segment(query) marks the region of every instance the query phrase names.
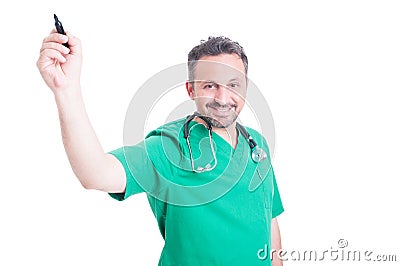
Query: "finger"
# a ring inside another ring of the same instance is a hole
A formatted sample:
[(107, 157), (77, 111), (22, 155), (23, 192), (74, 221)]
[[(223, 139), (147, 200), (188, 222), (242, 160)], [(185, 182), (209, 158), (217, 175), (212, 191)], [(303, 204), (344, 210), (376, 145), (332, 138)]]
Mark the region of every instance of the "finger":
[(40, 56), (38, 62), (45, 62), (51, 60), (56, 60), (60, 62), (60, 63), (64, 63), (66, 62), (66, 58), (58, 51), (53, 49), (44, 49), (40, 54)]
[(54, 32), (56, 33), (51, 33), (51, 34), (44, 38), (43, 43), (51, 42), (64, 43), (68, 42), (68, 36), (61, 34)]
[(50, 33), (50, 34), (55, 33), (57, 32), (56, 28), (53, 28)]
[(68, 37), (68, 44), (70, 47), (71, 54), (76, 55), (80, 55), (82, 54), (82, 50), (81, 43), (80, 39), (74, 36), (69, 32), (66, 32), (66, 33)]
[(70, 51), (70, 49), (59, 43), (53, 42), (45, 42), (47, 43), (43, 43), (43, 44), (40, 51), (41, 52), (46, 49), (51, 49), (56, 50), (61, 53), (64, 54), (68, 54)]

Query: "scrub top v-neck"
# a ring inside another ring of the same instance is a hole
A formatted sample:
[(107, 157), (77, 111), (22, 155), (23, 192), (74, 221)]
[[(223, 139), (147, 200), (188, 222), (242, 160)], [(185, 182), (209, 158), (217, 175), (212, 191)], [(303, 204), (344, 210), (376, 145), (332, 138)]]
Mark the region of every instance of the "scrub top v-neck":
[[(238, 135), (238, 141), (235, 149), (218, 134), (213, 133), (213, 142), (215, 146), (218, 164), (214, 170), (202, 173), (195, 173), (191, 171), (190, 158), (186, 141), (182, 136), (183, 118), (166, 124), (148, 134), (145, 140), (136, 145), (123, 147), (111, 152), (123, 165), (126, 173), (127, 183), (125, 193), (109, 193), (114, 199), (123, 200), (142, 191), (147, 193), (150, 206), (157, 220), (160, 232), (166, 241), (158, 265), (192, 265), (271, 265), (270, 259), (259, 259), (258, 250), (271, 245), (271, 219), (283, 212), (283, 207), (272, 167), (258, 164), (251, 159), (251, 152), (247, 142), (241, 134)], [(195, 125), (191, 133), (191, 139), (195, 161), (200, 165), (212, 161), (212, 155), (210, 150), (207, 129), (193, 121), (190, 126)], [(247, 128), (250, 134), (269, 156), (266, 141), (257, 131)], [(256, 178), (260, 178), (260, 182), (250, 188)], [(256, 172), (263, 167), (268, 170)]]

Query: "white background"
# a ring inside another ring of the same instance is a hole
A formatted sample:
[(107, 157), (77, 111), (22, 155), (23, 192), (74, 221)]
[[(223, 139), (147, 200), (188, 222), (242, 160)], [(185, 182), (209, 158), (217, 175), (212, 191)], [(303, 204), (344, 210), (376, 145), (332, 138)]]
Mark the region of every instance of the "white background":
[[(84, 190), (72, 173), (62, 146), (57, 112), (52, 93), (44, 84), (35, 65), (42, 40), (53, 27), (53, 13), (57, 14), (67, 30), (82, 39), (84, 50), (82, 85), (87, 111), (105, 151), (121, 147), (125, 113), (131, 98), (143, 82), (162, 69), (186, 61), (189, 50), (210, 35), (226, 35), (244, 46), (249, 59), (249, 77), (262, 89), (274, 116), (277, 138), (274, 165), (285, 209), (279, 220), (284, 248), (291, 250), (318, 250), (335, 249), (340, 238), (346, 239), (351, 250), (373, 250), (377, 253), (396, 254), (400, 261), (400, 219), (398, 214), (399, 190), (400, 109), (398, 92), (400, 88), (400, 4), (396, 1), (266, 1), (262, 6), (248, 1), (135, 1), (68, 1), (3, 1), (0, 5), (0, 114), (1, 120), (0, 213), (0, 265), (132, 265), (157, 265), (163, 242), (144, 194), (134, 196), (122, 203), (113, 200), (104, 193)], [(325, 260), (314, 265), (337, 265), (348, 264)], [(289, 261), (285, 265), (307, 265), (311, 263)], [(376, 265), (393, 265), (397, 263), (376, 263)]]

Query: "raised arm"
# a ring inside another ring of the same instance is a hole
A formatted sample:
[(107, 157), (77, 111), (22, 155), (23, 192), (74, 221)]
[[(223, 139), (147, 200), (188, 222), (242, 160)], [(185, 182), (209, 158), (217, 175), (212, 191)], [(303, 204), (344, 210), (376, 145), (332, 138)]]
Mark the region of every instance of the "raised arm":
[[(80, 40), (67, 32), (67, 36), (59, 34), (54, 30), (43, 41), (37, 66), (45, 82), (54, 94), (58, 110), (63, 143), (71, 166), (75, 174), (83, 186), (88, 189), (95, 189), (110, 192), (124, 192), (126, 183), (124, 168), (114, 156), (104, 153), (103, 149), (92, 127), (87, 114), (81, 92), (80, 79), (82, 60), (82, 50)], [(68, 42), (70, 50), (61, 44)]]

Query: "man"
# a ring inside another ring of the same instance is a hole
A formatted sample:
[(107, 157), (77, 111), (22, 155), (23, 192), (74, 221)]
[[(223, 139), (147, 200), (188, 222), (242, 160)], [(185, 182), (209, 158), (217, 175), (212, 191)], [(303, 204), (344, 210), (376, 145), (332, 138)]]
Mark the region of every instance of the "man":
[[(186, 84), (188, 96), (195, 101), (198, 114), (168, 123), (153, 131), (139, 144), (118, 149), (109, 153), (104, 152), (97, 138), (86, 113), (80, 87), (80, 78), (82, 59), (80, 40), (69, 33), (65, 36), (54, 31), (44, 39), (37, 65), (44, 80), (54, 94), (58, 109), (64, 146), (73, 171), (85, 188), (105, 191), (118, 200), (123, 200), (136, 193), (146, 192), (165, 243), (158, 265), (271, 265), (267, 252), (281, 249), (279, 226), (276, 218), (283, 210), (278, 188), (270, 161), (266, 141), (257, 131), (240, 126), (236, 121), (244, 105), (247, 87), (247, 57), (240, 45), (224, 37), (211, 38), (192, 49), (188, 57), (189, 80)], [(266, 156), (254, 159), (253, 151), (258, 148), (266, 152)], [(273, 259), (273, 265), (283, 265), (276, 254)], [(203, 140), (212, 136), (210, 143)], [(67, 41), (70, 48), (62, 46)], [(252, 145), (251, 138), (255, 140), (256, 146)]]

